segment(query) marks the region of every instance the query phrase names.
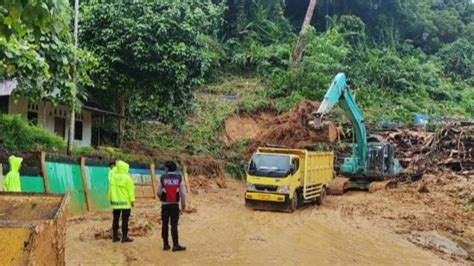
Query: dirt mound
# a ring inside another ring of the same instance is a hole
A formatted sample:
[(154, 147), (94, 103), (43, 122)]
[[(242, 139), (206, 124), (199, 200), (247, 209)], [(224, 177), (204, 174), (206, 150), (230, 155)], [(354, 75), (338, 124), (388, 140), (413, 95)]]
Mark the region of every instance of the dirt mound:
[(194, 176), (190, 177), (190, 181), (191, 191), (194, 192), (192, 191), (199, 193), (199, 191), (208, 192), (216, 192), (220, 189), (224, 189), (228, 188), (228, 183), (225, 178), (219, 177), (221, 178), (211, 178), (201, 175), (197, 175), (199, 176)]
[(247, 114), (240, 115), (234, 116), (225, 121), (225, 137), (226, 143), (231, 144), (231, 145), (241, 140), (248, 139), (254, 139), (260, 132), (263, 128), (254, 118)]
[[(99, 239), (112, 239), (112, 229), (110, 228), (108, 229), (96, 229), (84, 231), (78, 238), (82, 241), (88, 241), (92, 239), (98, 240)], [(153, 230), (153, 225), (147, 222), (138, 224), (132, 221), (129, 224), (129, 236), (136, 237), (145, 237), (150, 235)], [(119, 230), (119, 235), (121, 235), (120, 228)]]
[(225, 165), (222, 161), (214, 159), (208, 156), (197, 155), (195, 156), (184, 156), (179, 159), (187, 168), (188, 174), (192, 176), (197, 176), (202, 175), (210, 177), (220, 177), (224, 176), (225, 169)]
[(261, 146), (273, 144), (274, 145), (282, 145), (295, 148), (304, 148), (308, 146), (312, 146), (315, 142), (333, 142), (337, 137), (337, 128), (333, 125), (326, 125), (321, 132), (313, 129), (308, 125), (312, 118), (311, 113), (319, 107), (319, 102), (305, 101), (301, 102), (288, 112), (277, 117), (272, 121), (271, 121), (269, 126), (263, 130), (255, 140), (251, 148), (252, 151)]

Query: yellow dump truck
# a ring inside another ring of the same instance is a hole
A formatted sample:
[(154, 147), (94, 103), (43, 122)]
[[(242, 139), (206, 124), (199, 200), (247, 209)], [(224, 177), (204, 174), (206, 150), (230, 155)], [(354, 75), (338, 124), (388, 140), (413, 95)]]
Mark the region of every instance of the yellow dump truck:
[(326, 196), (328, 187), (334, 176), (334, 156), (333, 152), (317, 152), (300, 149), (277, 148), (269, 147), (258, 148), (252, 156), (246, 168), (246, 189), (245, 198), (246, 206), (253, 209), (294, 211), (305, 202), (311, 202), (322, 205)]

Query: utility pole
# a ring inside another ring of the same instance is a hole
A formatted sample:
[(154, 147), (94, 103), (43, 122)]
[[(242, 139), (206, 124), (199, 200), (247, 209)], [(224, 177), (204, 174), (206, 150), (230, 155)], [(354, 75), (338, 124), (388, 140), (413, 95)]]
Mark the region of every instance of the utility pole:
[[(70, 115), (70, 120), (69, 133), (67, 145), (67, 155), (71, 155), (74, 143), (75, 131), (75, 106), (76, 102), (77, 84), (76, 79), (77, 61), (76, 54), (74, 54), (73, 73), (72, 72), (73, 79), (76, 89), (72, 93), (72, 103)], [(78, 27), (79, 5), (79, 0), (74, 0), (74, 34), (75, 50), (78, 51)]]

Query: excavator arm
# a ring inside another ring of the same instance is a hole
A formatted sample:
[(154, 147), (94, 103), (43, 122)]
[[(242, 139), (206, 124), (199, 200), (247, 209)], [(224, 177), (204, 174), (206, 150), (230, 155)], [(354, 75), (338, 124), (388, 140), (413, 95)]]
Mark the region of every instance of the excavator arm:
[(352, 150), (352, 157), (346, 158), (344, 163), (341, 167), (341, 172), (348, 174), (365, 174), (367, 155), (367, 133), (362, 114), (356, 103), (352, 94), (346, 86), (346, 77), (344, 73), (338, 73), (333, 80), (324, 98), (317, 111), (313, 112), (314, 120), (310, 122), (310, 126), (312, 126), (316, 129), (320, 129), (322, 125), (322, 121), (325, 115), (331, 111), (336, 104), (340, 104), (346, 114), (350, 120), (353, 126), (356, 145), (353, 145)]

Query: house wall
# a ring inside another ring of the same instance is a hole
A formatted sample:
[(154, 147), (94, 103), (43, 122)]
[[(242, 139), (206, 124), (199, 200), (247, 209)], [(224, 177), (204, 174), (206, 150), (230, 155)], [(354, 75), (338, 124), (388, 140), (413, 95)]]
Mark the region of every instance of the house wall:
[[(10, 96), (9, 105), (9, 114), (20, 114), (25, 119), (27, 119), (28, 111), (38, 112), (38, 125), (42, 125), (50, 132), (54, 133), (55, 125), (55, 117), (61, 117), (66, 119), (66, 128), (65, 139), (67, 141), (69, 129), (68, 108), (61, 105), (55, 106), (48, 102), (44, 101), (39, 101), (30, 105), (27, 100), (19, 97)], [(92, 124), (92, 112), (84, 110), (80, 113), (76, 114), (76, 121), (83, 121), (82, 140), (75, 140), (74, 143), (79, 146), (91, 146)]]

